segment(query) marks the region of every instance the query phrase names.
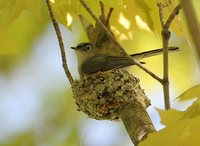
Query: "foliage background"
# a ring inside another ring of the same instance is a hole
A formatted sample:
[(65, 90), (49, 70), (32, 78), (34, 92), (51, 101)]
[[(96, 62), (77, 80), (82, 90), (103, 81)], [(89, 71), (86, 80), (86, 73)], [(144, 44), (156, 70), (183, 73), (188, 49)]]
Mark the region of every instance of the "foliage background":
[[(103, 146), (132, 145), (130, 140), (121, 122), (99, 121), (89, 119), (82, 113), (76, 111), (76, 107), (73, 100), (69, 83), (64, 74), (61, 63), (59, 48), (55, 33), (49, 19), (45, 1), (37, 0), (0, 0), (0, 120), (0, 146), (62, 146), (66, 145), (73, 146), (91, 146), (96, 145)], [(135, 66), (129, 71), (141, 79), (141, 85), (152, 102), (152, 106), (148, 110), (149, 113), (157, 129), (168, 127), (149, 137), (151, 138), (143, 143), (143, 145), (184, 145), (199, 145), (199, 112), (200, 106), (198, 97), (200, 96), (199, 83), (199, 64), (195, 54), (195, 50), (191, 42), (187, 29), (183, 12), (182, 11), (174, 22), (172, 28), (172, 36), (170, 40), (171, 45), (180, 47), (181, 51), (177, 53), (170, 54), (170, 78), (171, 98), (173, 110), (167, 111), (162, 111), (163, 107), (163, 99), (162, 86), (142, 71)], [(104, 2), (108, 10), (109, 5), (115, 8), (111, 20), (114, 32), (122, 45), (126, 48), (128, 53), (140, 52), (161, 47), (162, 43), (160, 36), (160, 26), (156, 4), (157, 0), (136, 0), (132, 1), (128, 0), (109, 0)], [(75, 45), (80, 42), (88, 41), (76, 14), (82, 14), (88, 18), (91, 22), (94, 22), (82, 7), (77, 0), (56, 0), (52, 2), (53, 8), (57, 18), (62, 25), (61, 28), (66, 46), (68, 63), (73, 75), (78, 79), (78, 74), (76, 68), (76, 57), (73, 51), (68, 48)], [(158, 75), (162, 76), (162, 57), (158, 56), (144, 60), (147, 67)], [(88, 3), (97, 15), (100, 13), (98, 1), (88, 0)], [(199, 0), (193, 0), (194, 6), (198, 11), (200, 4)], [(177, 2), (165, 10), (165, 15), (168, 15)], [(198, 19), (200, 19), (200, 12), (196, 11), (198, 15)], [(73, 18), (72, 24), (69, 17)], [(142, 24), (148, 24), (142, 28)], [(130, 24), (126, 27), (127, 21)], [(176, 100), (178, 96), (180, 101)]]

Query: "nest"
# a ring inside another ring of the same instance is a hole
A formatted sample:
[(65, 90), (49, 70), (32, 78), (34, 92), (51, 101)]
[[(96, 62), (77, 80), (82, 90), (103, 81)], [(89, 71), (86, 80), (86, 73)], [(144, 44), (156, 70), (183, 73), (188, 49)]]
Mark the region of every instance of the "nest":
[(150, 105), (150, 101), (146, 96), (143, 89), (142, 90), (139, 83), (139, 79), (135, 77), (126, 71), (118, 70), (110, 70), (112, 71), (100, 72), (89, 75), (82, 75), (81, 79), (77, 81), (75, 81), (74, 85), (72, 87), (73, 91), (73, 95), (79, 111), (81, 111), (85, 113), (91, 118), (97, 119), (100, 120), (115, 120), (119, 118), (119, 112), (125, 103), (138, 102), (139, 102), (146, 108)]

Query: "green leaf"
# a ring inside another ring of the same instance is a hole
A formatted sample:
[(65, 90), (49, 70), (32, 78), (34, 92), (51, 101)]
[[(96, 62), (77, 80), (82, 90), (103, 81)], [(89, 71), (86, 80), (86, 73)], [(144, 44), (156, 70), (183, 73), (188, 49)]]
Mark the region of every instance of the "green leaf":
[[(71, 29), (71, 23), (72, 25), (71, 19), (77, 19), (79, 14), (83, 15), (84, 16), (92, 23), (94, 23), (94, 21), (92, 17), (90, 15), (81, 4), (79, 1), (80, 0), (55, 0), (55, 1), (51, 3), (53, 10), (54, 13), (58, 21), (62, 24), (69, 29)], [(100, 15), (100, 11), (99, 0), (93, 1), (95, 0), (88, 0), (86, 1), (88, 5), (97, 17), (98, 16)], [(122, 5), (122, 0), (112, 0), (106, 1), (108, 0), (103, 0), (103, 4), (104, 3), (106, 7), (114, 7), (114, 8), (119, 6)], [(68, 16), (72, 17), (69, 19), (68, 19), (69, 17)]]
[(161, 146), (159, 145), (166, 146), (172, 146), (170, 145), (177, 146), (198, 146), (200, 141), (199, 142), (200, 132), (199, 134), (200, 128), (200, 100), (198, 99), (185, 111), (181, 111), (173, 110), (173, 109), (165, 111), (161, 110), (158, 110), (159, 113), (161, 118), (161, 123), (165, 124), (166, 126), (167, 127), (155, 133), (148, 135), (148, 139), (142, 142), (141, 142), (140, 146)]
[(193, 1), (192, 0), (194, 7), (196, 11), (195, 11), (197, 15), (199, 22), (200, 20), (200, 10), (199, 12), (200, 6), (200, 1), (198, 0), (194, 0)]
[(182, 94), (178, 97), (176, 98), (179, 99), (181, 101), (188, 100), (198, 97), (199, 99), (200, 95), (200, 85), (197, 85), (189, 89)]
[[(21, 14), (24, 10), (30, 12), (36, 16), (39, 17), (40, 15), (40, 1), (42, 0), (1, 0), (0, 5), (0, 45), (1, 43), (0, 50), (0, 55), (6, 55), (16, 53), (18, 52), (19, 53), (18, 47), (16, 46), (14, 41), (12, 37), (13, 34), (12, 33), (10, 30), (11, 27), (11, 30), (13, 26), (11, 26), (15, 20), (19, 19), (19, 18)], [(25, 21), (20, 28), (17, 28), (21, 31), (25, 31), (21, 28), (27, 28), (23, 26), (30, 26), (31, 29), (31, 25), (26, 25), (27, 21), (30, 21), (30, 19), (26, 21)], [(18, 33), (19, 36), (22, 33)], [(7, 32), (10, 31), (9, 33)]]
[(188, 108), (184, 113), (183, 117), (181, 118), (193, 118), (200, 117), (200, 99), (199, 98), (189, 107)]
[(173, 124), (175, 123), (183, 117), (183, 112), (179, 111), (173, 109), (169, 110), (166, 111), (157, 109), (157, 111), (158, 111), (161, 118), (161, 123), (168, 126), (169, 125)]
[(196, 118), (194, 119), (187, 119), (179, 121), (173, 124), (172, 124), (166, 128), (157, 132), (150, 134), (146, 140), (141, 142), (139, 146), (179, 146), (199, 146), (200, 128), (200, 118)]
[(16, 63), (19, 59), (23, 58), (24, 53), (27, 53), (30, 49), (34, 40), (35, 37), (43, 30), (44, 30), (44, 26), (46, 26), (49, 14), (47, 18), (47, 13), (46, 9), (41, 9), (41, 14), (40, 11), (40, 0), (13, 0), (9, 1), (3, 0), (1, 4), (0, 5), (0, 38), (0, 71), (8, 71), (12, 68), (14, 63)]
[(36, 16), (40, 16), (40, 6), (41, 0), (1, 0), (0, 9), (0, 30), (3, 30), (9, 27), (12, 22), (17, 19), (22, 12), (23, 11), (25, 10), (30, 12), (36, 15)]

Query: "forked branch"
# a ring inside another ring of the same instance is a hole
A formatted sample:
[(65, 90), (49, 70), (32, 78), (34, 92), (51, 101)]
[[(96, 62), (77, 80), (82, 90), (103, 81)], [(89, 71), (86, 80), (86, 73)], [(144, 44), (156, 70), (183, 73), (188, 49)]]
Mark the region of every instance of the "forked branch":
[(168, 62), (168, 47), (170, 37), (170, 33), (169, 28), (176, 15), (178, 14), (181, 7), (180, 5), (176, 6), (168, 18), (166, 22), (164, 21), (163, 12), (163, 8), (167, 7), (171, 2), (171, 1), (166, 4), (161, 3), (161, 2), (157, 4), (159, 9), (160, 22), (161, 22), (162, 29), (162, 33), (163, 49), (163, 66), (164, 68), (162, 84), (163, 85), (164, 97), (165, 108), (166, 110), (170, 109), (170, 102), (169, 89), (169, 85)]

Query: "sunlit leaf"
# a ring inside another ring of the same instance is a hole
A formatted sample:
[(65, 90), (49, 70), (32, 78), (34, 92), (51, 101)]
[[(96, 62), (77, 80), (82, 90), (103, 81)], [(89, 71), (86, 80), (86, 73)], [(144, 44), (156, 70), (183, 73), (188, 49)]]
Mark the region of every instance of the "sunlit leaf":
[(200, 1), (198, 0), (193, 0), (193, 2), (192, 0), (194, 7), (196, 11), (195, 11), (199, 21), (200, 21), (200, 11), (199, 13), (200, 5)]
[[(69, 15), (70, 14), (72, 19), (77, 19), (80, 14), (84, 16), (92, 23), (94, 23), (94, 21), (92, 17), (90, 15), (81, 4), (79, 1), (80, 0), (54, 0), (51, 4), (55, 15), (58, 21), (65, 26), (70, 29), (71, 29), (71, 22), (69, 26), (69, 19), (67, 19), (67, 15)], [(100, 11), (99, 0), (93, 1), (95, 0), (88, 0), (86, 1), (88, 5), (91, 9), (95, 15), (99, 16), (100, 15)], [(108, 0), (110, 1), (103, 0), (103, 2), (107, 8), (110, 7), (114, 7), (114, 8), (119, 6), (122, 5), (122, 0)]]
[(183, 112), (171, 109), (172, 110), (168, 110), (166, 111), (157, 109), (157, 111), (158, 111), (161, 118), (161, 123), (165, 125), (170, 125), (175, 123), (182, 118), (183, 114)]
[(40, 16), (40, 6), (41, 0), (8, 0), (1, 0), (0, 9), (0, 30), (2, 30), (8, 28), (13, 21), (18, 18), (21, 13), (25, 10), (31, 12), (35, 15)]
[(198, 97), (199, 99), (200, 95), (200, 85), (197, 85), (189, 89), (179, 96), (177, 99), (181, 100), (180, 101), (192, 99)]
[(18, 51), (17, 47), (12, 43), (9, 43), (13, 41), (12, 40), (8, 35), (7, 32), (3, 31), (1, 31), (0, 36), (0, 45), (1, 43), (0, 50), (0, 56), (4, 55), (8, 55), (17, 53)]
[[(10, 53), (12, 54), (18, 52), (17, 48), (15, 44), (15, 39), (14, 41), (12, 37), (12, 33), (10, 30), (10, 26), (12, 30), (12, 23), (19, 18), (20, 14), (24, 11), (26, 11), (30, 12), (36, 16), (39, 17), (40, 15), (40, 2), (41, 0), (1, 0), (0, 5), (0, 44), (1, 42), (0, 51), (0, 55), (5, 55)], [(29, 20), (23, 22), (23, 24), (24, 26), (20, 26), (23, 28), (27, 24), (25, 23)], [(17, 28), (22, 32), (20, 33), (17, 34), (19, 35), (22, 33), (23, 29)], [(10, 31), (10, 33), (7, 32)], [(31, 20), (30, 18), (29, 21)], [(15, 25), (14, 23), (13, 25)], [(31, 25), (30, 26), (31, 28)]]
[(199, 142), (200, 132), (199, 134), (200, 126), (200, 118), (196, 118), (194, 119), (188, 119), (182, 120), (168, 126), (164, 129), (157, 132), (153, 133), (148, 136), (147, 140), (141, 142), (140, 146), (180, 146), (198, 146), (200, 141)]
[(198, 99), (189, 107), (188, 108), (184, 113), (184, 114), (182, 118), (193, 118), (200, 117), (200, 99)]
[(2, 71), (6, 71), (11, 69), (13, 63), (16, 63), (19, 58), (23, 58), (24, 53), (28, 52), (28, 51), (31, 47), (35, 37), (44, 29), (44, 27), (47, 23), (47, 13), (46, 9), (42, 9), (42, 14), (40, 14), (40, 0), (32, 1), (34, 0), (15, 0), (17, 1), (12, 0), (10, 1), (3, 1), (0, 6), (0, 17), (1, 15), (0, 24), (0, 44), (1, 42), (0, 49), (0, 70)]
[(174, 110), (172, 109), (167, 111), (159, 110), (158, 111), (160, 115), (161, 119), (161, 123), (165, 124), (166, 126), (167, 127), (157, 132), (153, 133), (149, 135), (148, 136), (147, 140), (141, 142), (140, 146), (150, 146), (148, 145), (158, 146), (162, 145), (163, 146), (167, 146), (171, 145), (176, 146), (187, 146), (189, 145), (194, 146), (198, 146), (200, 141), (199, 140), (200, 132), (199, 134), (200, 127), (200, 123), (199, 125), (200, 119), (200, 100), (199, 100), (195, 102), (185, 111), (180, 111)]

